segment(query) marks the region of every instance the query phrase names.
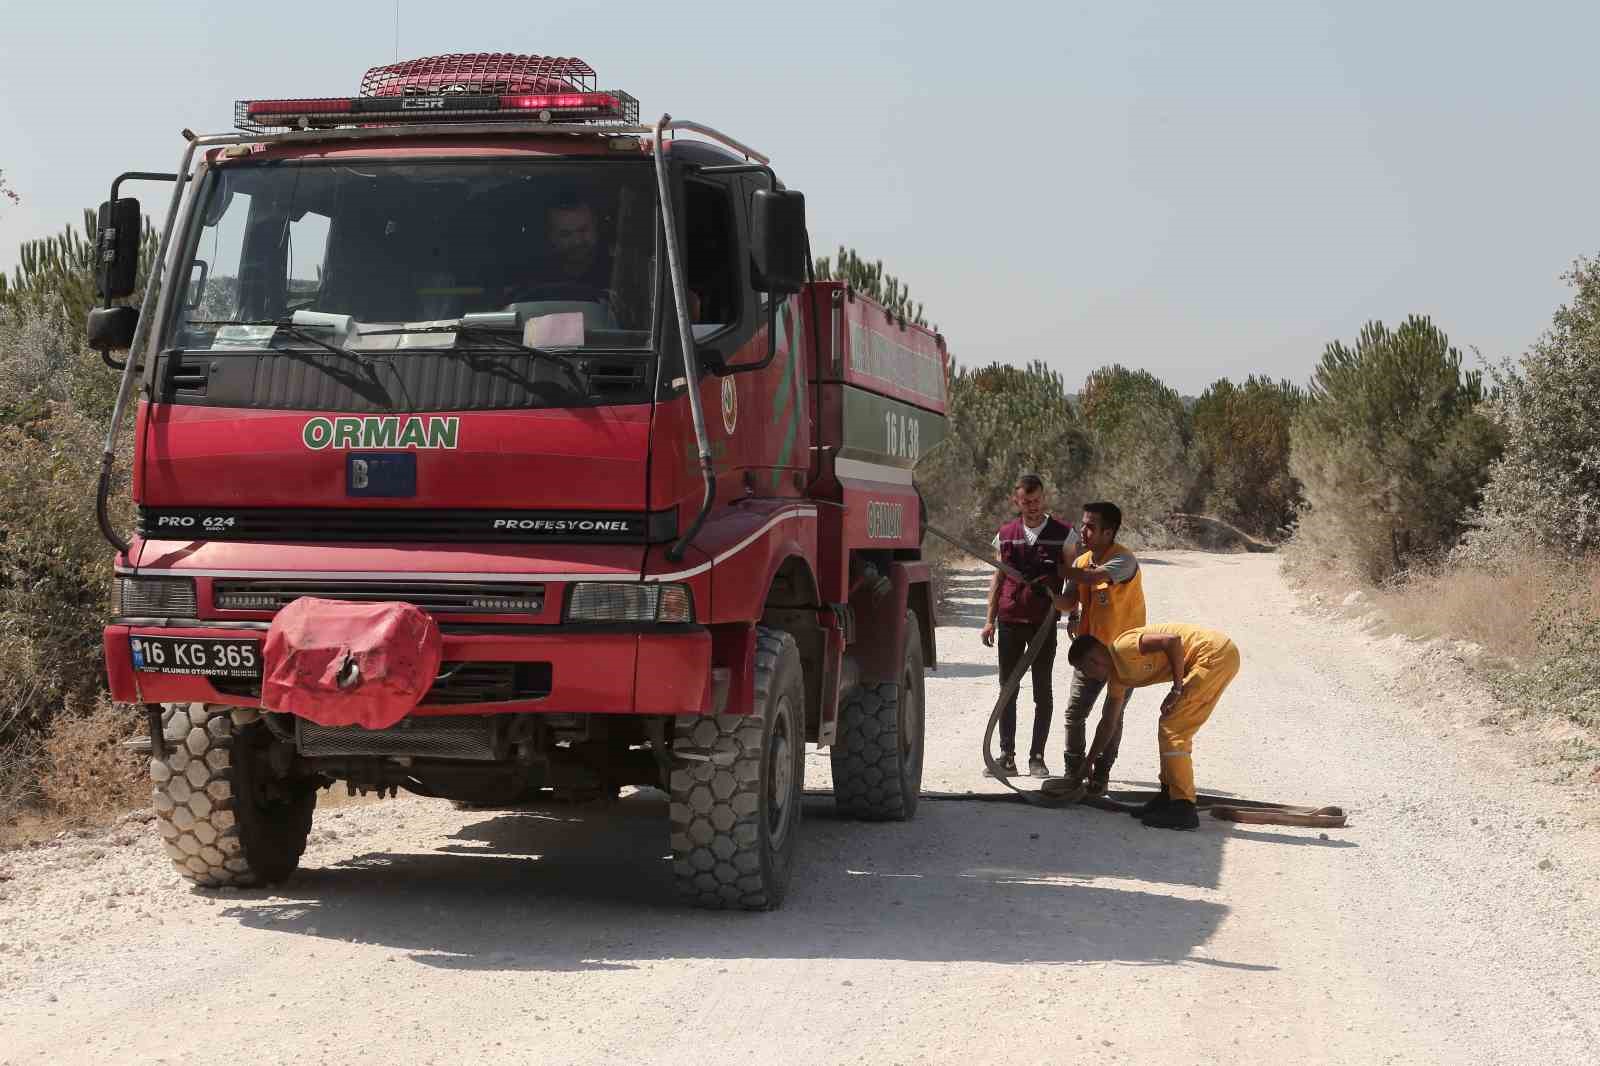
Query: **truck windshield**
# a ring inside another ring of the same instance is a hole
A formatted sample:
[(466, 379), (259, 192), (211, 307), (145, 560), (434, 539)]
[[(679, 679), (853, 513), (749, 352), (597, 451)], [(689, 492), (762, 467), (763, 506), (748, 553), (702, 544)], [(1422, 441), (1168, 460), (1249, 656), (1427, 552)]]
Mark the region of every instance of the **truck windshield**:
[[(346, 349), (373, 351), (474, 347), (494, 342), (486, 330), (539, 348), (642, 349), (650, 347), (655, 285), (655, 196), (648, 164), (498, 161), (462, 162), (245, 162), (222, 165), (209, 178), (189, 255), (186, 296), (177, 312), (173, 346), (191, 350), (304, 347), (306, 329), (317, 329)], [(472, 328), (448, 329), (471, 315)]]

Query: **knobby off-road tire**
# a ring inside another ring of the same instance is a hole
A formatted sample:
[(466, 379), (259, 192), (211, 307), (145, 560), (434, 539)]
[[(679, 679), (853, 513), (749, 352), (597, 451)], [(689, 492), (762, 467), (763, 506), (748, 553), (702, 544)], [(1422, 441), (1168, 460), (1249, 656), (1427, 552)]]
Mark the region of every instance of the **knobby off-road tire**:
[(699, 907), (762, 910), (780, 907), (789, 882), (801, 815), (805, 743), (803, 674), (797, 646), (788, 633), (759, 626), (757, 633), (753, 712), (748, 716), (714, 715), (678, 718), (675, 727), (670, 792), (671, 845), (675, 878), (681, 897)]
[(898, 684), (855, 685), (841, 700), (837, 737), (830, 753), (836, 807), (847, 816), (870, 820), (910, 820), (916, 812), (921, 785), (924, 754), (924, 662), (916, 616), (908, 611), (905, 623), (906, 638)]
[(272, 738), (254, 711), (200, 703), (174, 705), (162, 711), (168, 754), (151, 758), (154, 809), (165, 849), (181, 875), (204, 887), (245, 886), (282, 881), (295, 871), (306, 844), (316, 800), (316, 789), (305, 783), (272, 782), (267, 776), (263, 751)]

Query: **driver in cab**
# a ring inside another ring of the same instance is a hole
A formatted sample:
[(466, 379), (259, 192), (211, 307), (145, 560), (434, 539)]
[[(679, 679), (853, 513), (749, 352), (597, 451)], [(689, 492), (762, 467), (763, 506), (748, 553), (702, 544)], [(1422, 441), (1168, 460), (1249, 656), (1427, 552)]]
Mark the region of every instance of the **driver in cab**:
[(506, 302), (546, 300), (604, 301), (609, 285), (609, 275), (601, 249), (598, 214), (590, 203), (575, 197), (563, 197), (546, 207), (544, 223), (545, 247), (523, 279), (508, 286), (505, 294)]
[[(545, 211), (545, 251), (529, 273), (528, 280), (509, 286), (505, 301), (558, 300), (608, 302), (610, 294), (610, 272), (601, 248), (600, 220), (594, 206), (577, 196), (566, 196), (553, 201)], [(688, 292), (692, 322), (703, 322), (698, 286), (692, 286)]]

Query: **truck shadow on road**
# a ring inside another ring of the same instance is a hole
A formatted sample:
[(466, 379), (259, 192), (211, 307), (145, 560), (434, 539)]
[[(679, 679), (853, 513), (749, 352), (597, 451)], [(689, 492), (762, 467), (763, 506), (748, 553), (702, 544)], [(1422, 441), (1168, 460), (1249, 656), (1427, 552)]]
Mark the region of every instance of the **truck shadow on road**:
[(551, 971), (631, 969), (648, 960), (688, 958), (837, 958), (1025, 964), (1113, 961), (1132, 964), (1174, 964), (1187, 961), (1265, 969), (1254, 960), (1193, 959), (1230, 911), (1212, 897), (1227, 831), (1217, 826), (1183, 836), (1146, 830), (1124, 816), (1093, 811), (1041, 811), (1014, 805), (926, 802), (911, 824), (866, 824), (837, 818), (828, 798), (808, 797), (796, 874), (783, 910), (756, 914), (695, 912), (676, 903), (666, 851), (666, 816), (659, 794), (646, 792), (606, 808), (462, 814), (470, 820), (429, 852), (368, 852), (324, 868), (304, 869), (279, 890), (240, 899), (222, 912), (250, 929), (391, 947), (424, 965), (461, 970)]

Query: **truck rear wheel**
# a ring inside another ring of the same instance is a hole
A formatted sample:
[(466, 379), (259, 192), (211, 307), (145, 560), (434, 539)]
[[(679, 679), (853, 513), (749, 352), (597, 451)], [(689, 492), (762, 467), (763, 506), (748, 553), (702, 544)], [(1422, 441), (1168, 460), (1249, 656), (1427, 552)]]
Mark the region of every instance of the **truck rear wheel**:
[(801, 817), (804, 761), (804, 687), (800, 656), (792, 635), (758, 626), (752, 714), (746, 716), (714, 715), (680, 718), (676, 720), (670, 786), (671, 843), (675, 876), (680, 895), (698, 907), (760, 910), (780, 907), (789, 881)]
[(316, 789), (311, 783), (274, 777), (265, 756), (272, 739), (264, 724), (252, 720), (254, 712), (195, 702), (162, 710), (167, 753), (151, 758), (154, 809), (166, 851), (181, 875), (202, 886), (245, 886), (283, 881), (295, 870), (305, 846), (316, 801)]
[(904, 646), (899, 682), (855, 686), (841, 700), (837, 739), (830, 752), (836, 806), (843, 814), (869, 820), (910, 820), (915, 814), (920, 793), (924, 751), (924, 663), (917, 618), (913, 612), (906, 613)]

